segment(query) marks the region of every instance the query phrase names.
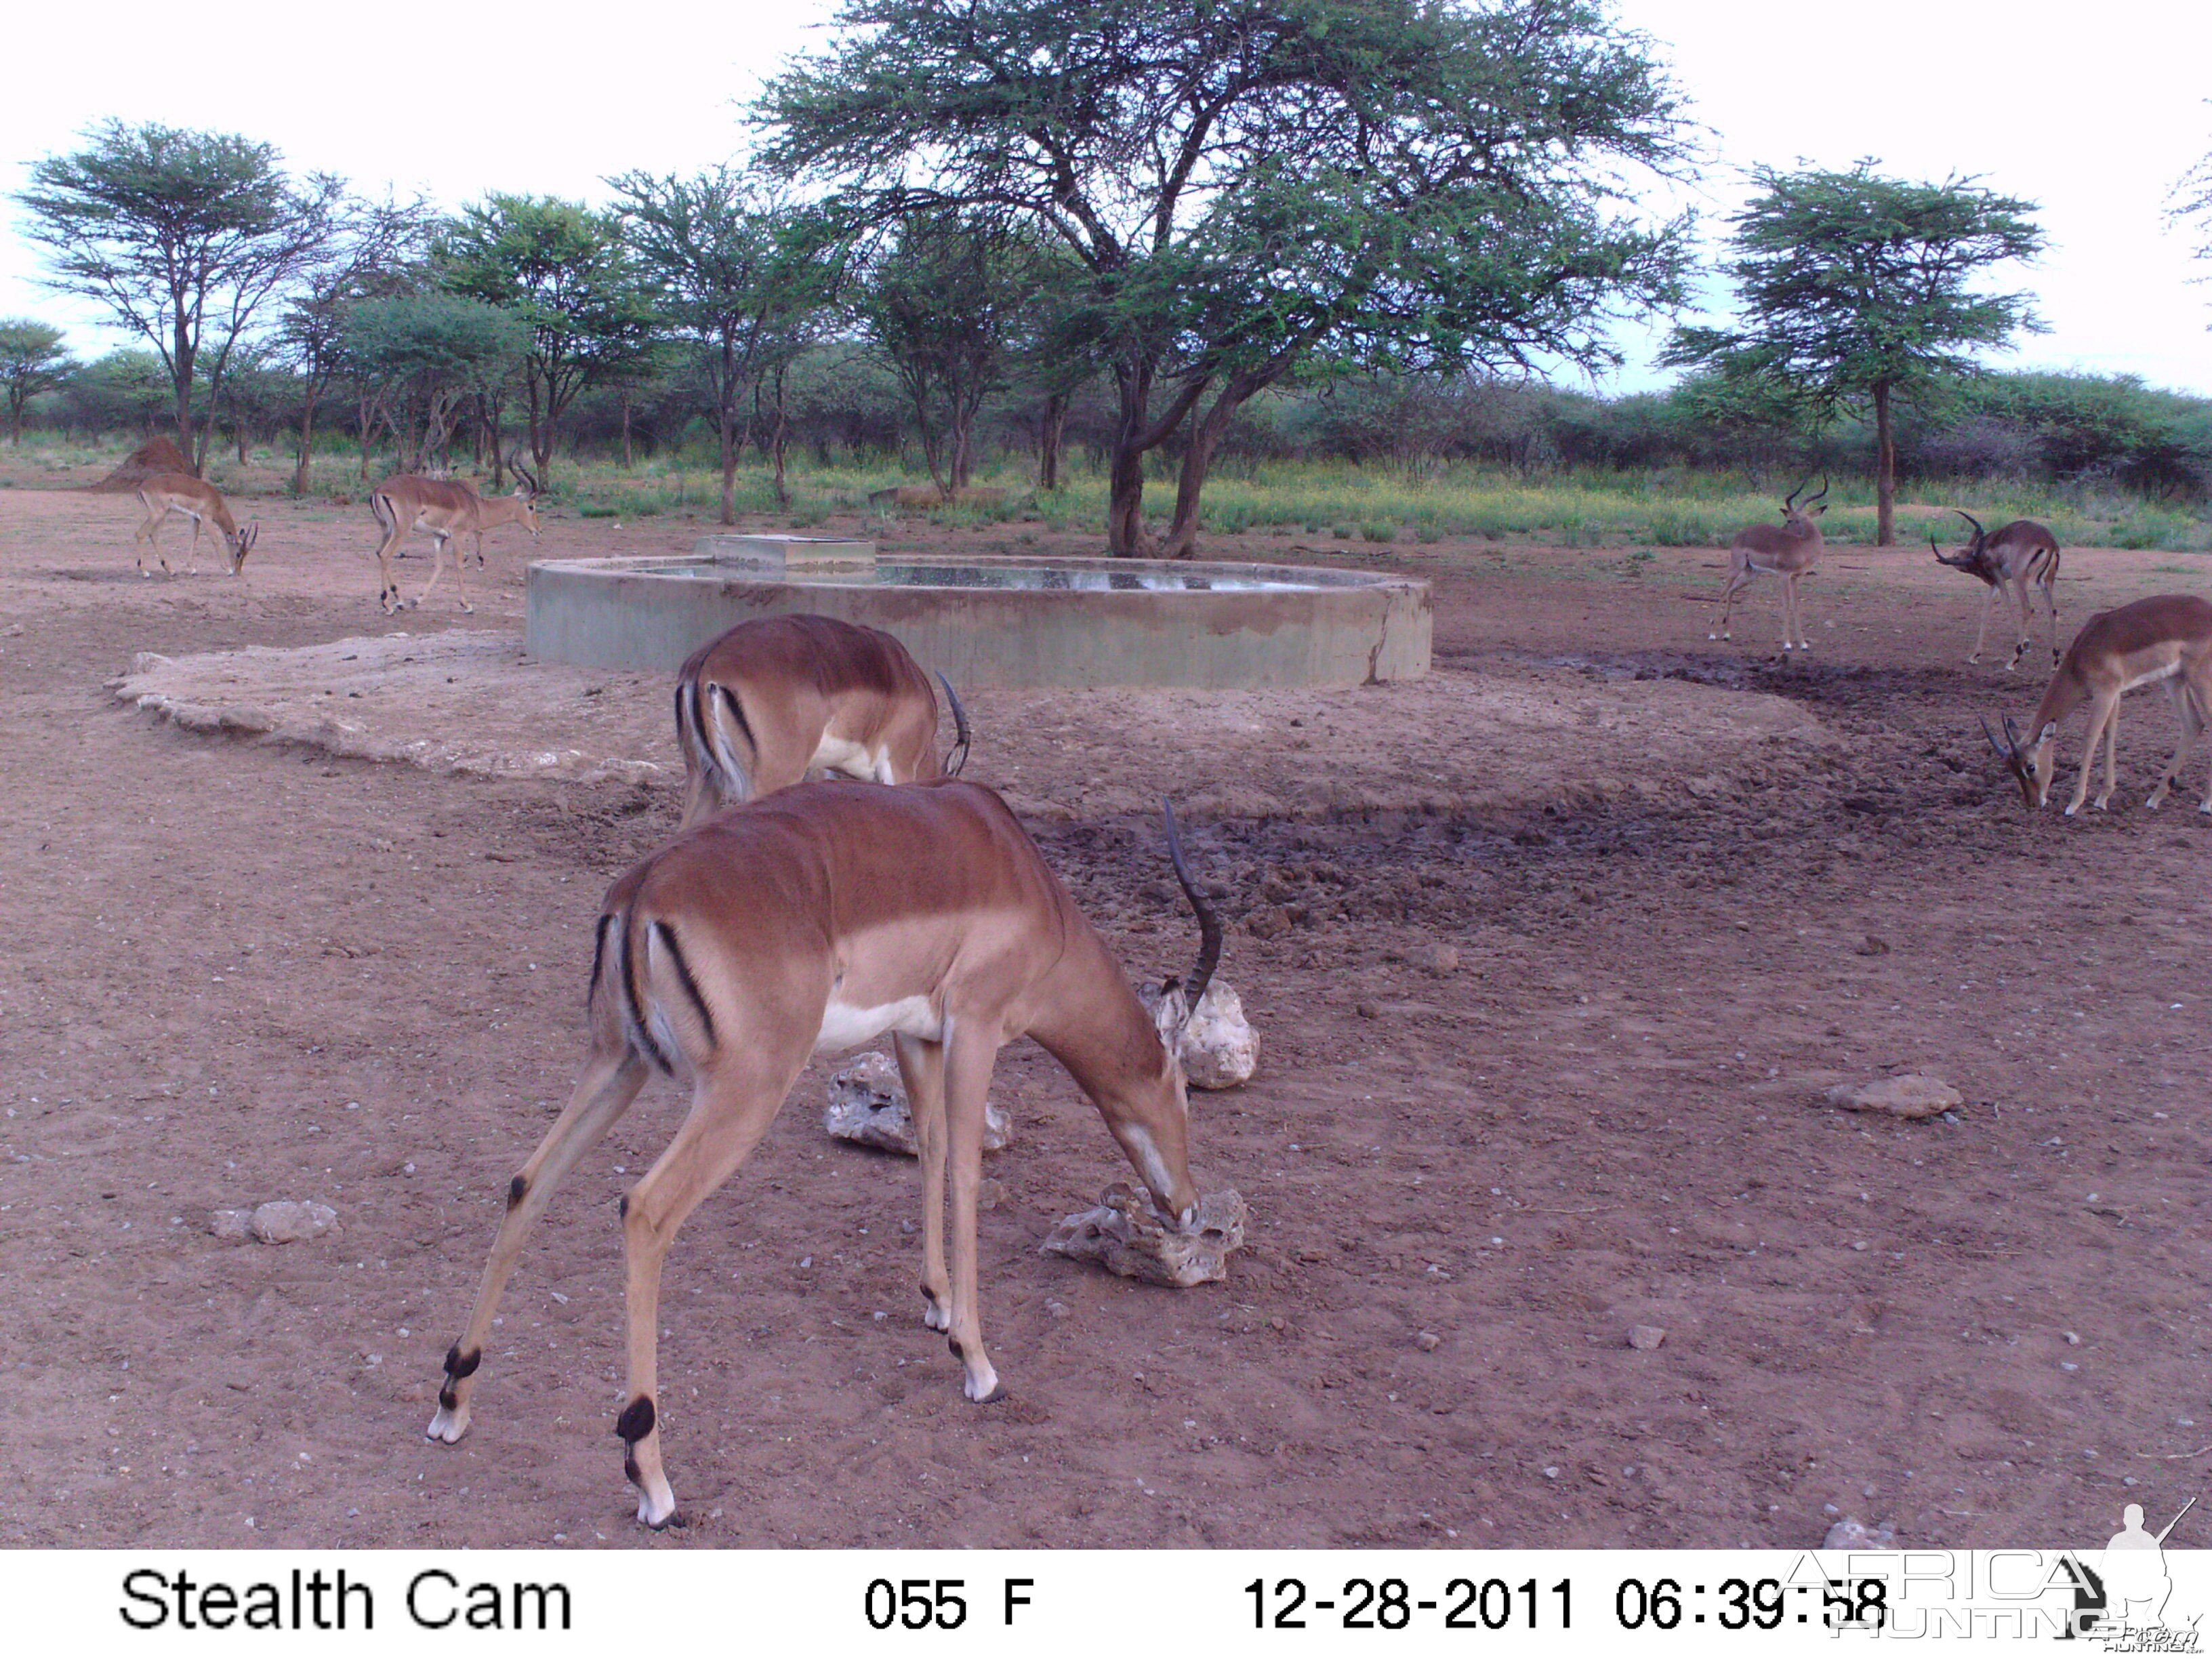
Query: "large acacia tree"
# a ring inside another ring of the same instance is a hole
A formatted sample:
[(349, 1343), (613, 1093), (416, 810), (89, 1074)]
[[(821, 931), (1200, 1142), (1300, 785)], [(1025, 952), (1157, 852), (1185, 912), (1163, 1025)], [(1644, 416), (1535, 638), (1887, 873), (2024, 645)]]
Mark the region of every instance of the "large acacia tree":
[(4, 396), (12, 444), (20, 447), (25, 410), (30, 399), (60, 386), (77, 366), (66, 347), (63, 331), (31, 318), (0, 318), (0, 396)]
[(769, 85), (758, 109), (768, 164), (839, 187), (844, 210), (883, 223), (933, 210), (988, 210), (1029, 219), (1081, 263), (1095, 338), (1119, 392), (1109, 486), (1109, 545), (1125, 555), (1151, 549), (1142, 505), (1146, 455), (1188, 428), (1177, 501), (1164, 550), (1188, 552), (1212, 453), (1241, 404), (1310, 356), (1389, 368), (1611, 361), (1603, 330), (1610, 314), (1676, 298), (1680, 227), (1639, 224), (1622, 210), (1626, 173), (1681, 161), (1678, 98), (1644, 37), (1617, 27), (1599, 0), (847, 0), (828, 45)]
[(1971, 178), (1923, 184), (1883, 178), (1864, 160), (1848, 171), (1753, 172), (1757, 193), (1733, 219), (1735, 258), (1724, 268), (1737, 287), (1741, 326), (1679, 329), (1662, 358), (1671, 364), (1715, 368), (1735, 383), (1765, 382), (1780, 399), (1826, 416), (1847, 407), (1872, 412), (1877, 435), (1878, 545), (1893, 545), (1895, 467), (1893, 406), (1899, 401), (1926, 400), (1978, 368), (1978, 354), (2008, 344), (2018, 331), (2040, 329), (2024, 294), (1986, 293), (1979, 286), (1989, 266), (2035, 257), (2044, 240), (2030, 217), (2037, 204), (1985, 190)]
[(623, 374), (651, 345), (652, 317), (646, 292), (625, 247), (619, 216), (550, 197), (495, 194), (468, 208), (441, 233), (436, 255), (446, 285), (455, 293), (495, 307), (527, 325), (531, 340), (521, 369), (531, 451), (541, 477), (546, 477), (561, 417), (587, 386)]
[[(292, 180), (274, 147), (231, 135), (111, 121), (88, 133), (83, 149), (32, 163), (30, 188), (15, 198), (28, 213), (27, 236), (47, 252), (50, 288), (95, 301), (157, 351), (172, 382), (178, 440), (197, 470), (204, 463), (222, 375), (264, 307), (323, 255), (344, 191), (340, 179), (319, 173)], [(195, 386), (204, 379), (207, 419), (195, 423)]]
[(647, 282), (656, 312), (692, 349), (694, 367), (717, 425), (720, 471), (720, 522), (734, 524), (734, 480), (738, 459), (757, 410), (769, 416), (763, 444), (775, 464), (776, 489), (782, 497), (783, 377), (833, 296), (839, 264), (833, 238), (819, 217), (722, 165), (687, 178), (633, 173), (609, 179), (629, 242)]

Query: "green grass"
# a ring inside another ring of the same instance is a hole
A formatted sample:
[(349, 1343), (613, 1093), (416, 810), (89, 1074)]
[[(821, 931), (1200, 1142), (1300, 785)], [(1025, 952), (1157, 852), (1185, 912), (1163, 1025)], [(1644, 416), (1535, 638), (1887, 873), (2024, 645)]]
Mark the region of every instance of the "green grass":
[[(1200, 517), (1201, 533), (1328, 539), (1338, 547), (1448, 541), (1531, 542), (1595, 549), (1723, 546), (1746, 524), (1774, 520), (1785, 481), (1670, 469), (1638, 472), (1564, 471), (1533, 478), (1497, 467), (1454, 464), (1408, 472), (1333, 461), (1265, 462), (1217, 476), (1206, 487)], [(2047, 524), (2063, 545), (2212, 551), (2212, 519), (2206, 513), (2099, 488), (1914, 481), (1900, 489), (1899, 544), (1923, 543), (1932, 527), (1948, 547), (1959, 521), (1936, 509), (1965, 506), (1989, 525), (2022, 516)], [(644, 457), (633, 471), (603, 459), (556, 457), (550, 476), (555, 508), (594, 518), (687, 517), (710, 523), (718, 514), (719, 474), (707, 449)], [(787, 477), (788, 506), (779, 505), (764, 467), (749, 464), (737, 474), (734, 506), (741, 523), (810, 529), (836, 515), (858, 515), (885, 531), (902, 517), (870, 507), (869, 491), (921, 476), (892, 462), (817, 466), (796, 455)], [(975, 531), (1017, 522), (1058, 533), (1103, 535), (1106, 481), (1071, 456), (1064, 489), (1039, 495), (1024, 463), (983, 470), (975, 481), (1006, 486), (1007, 499), (996, 507), (939, 507), (924, 515), (941, 526)], [(95, 476), (118, 461), (131, 446), (41, 444), (34, 434), (20, 453), (0, 457), (19, 482), (34, 482), (39, 472)], [(1871, 482), (1838, 477), (1831, 482), (1823, 529), (1832, 544), (1872, 544), (1875, 519)], [(242, 477), (232, 455), (211, 458), (214, 481), (247, 494), (281, 494), (289, 483), (289, 456), (264, 448)], [(357, 451), (337, 442), (319, 450), (309, 493), (358, 501), (363, 491)], [(1146, 505), (1155, 526), (1172, 510), (1172, 478), (1148, 479)], [(370, 480), (392, 470), (387, 457), (372, 458)]]

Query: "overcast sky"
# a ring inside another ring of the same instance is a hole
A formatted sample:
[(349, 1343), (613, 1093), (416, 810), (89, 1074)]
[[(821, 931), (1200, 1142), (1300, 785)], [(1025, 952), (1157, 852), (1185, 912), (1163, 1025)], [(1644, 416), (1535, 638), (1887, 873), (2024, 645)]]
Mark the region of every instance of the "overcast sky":
[[(1720, 159), (1692, 194), (1717, 234), (1750, 164), (1844, 166), (1868, 155), (1901, 177), (1981, 174), (1990, 187), (2039, 202), (2051, 248), (2011, 284), (2033, 291), (2051, 332), (2029, 339), (2009, 363), (2138, 374), (2153, 383), (2212, 395), (2212, 287), (2160, 210), (2176, 179), (2212, 145), (2212, 4), (2204, 0), (2113, 0), (2072, 8), (1966, 0), (1857, 0), (1850, 7), (1778, 6), (1771, 0), (1617, 0), (1620, 16), (1659, 40)], [(233, 0), (198, 14), (142, 0), (112, 0), (95, 15), (27, 6), (9, 28), (16, 74), (0, 106), (0, 190), (21, 190), (26, 165), (107, 116), (233, 131), (275, 143), (295, 167), (332, 170), (372, 189), (390, 183), (452, 206), (490, 189), (599, 198), (602, 175), (635, 167), (685, 171), (743, 150), (738, 103), (831, 13), (823, 0), (622, 7), (544, 0), (520, 10), (392, 0), (369, 9), (301, 6), (296, 0)], [(41, 289), (11, 201), (0, 207), (0, 314), (33, 313), (70, 324), (83, 351), (114, 343), (88, 311)], [(1651, 385), (1649, 333), (1625, 337), (1626, 389)]]

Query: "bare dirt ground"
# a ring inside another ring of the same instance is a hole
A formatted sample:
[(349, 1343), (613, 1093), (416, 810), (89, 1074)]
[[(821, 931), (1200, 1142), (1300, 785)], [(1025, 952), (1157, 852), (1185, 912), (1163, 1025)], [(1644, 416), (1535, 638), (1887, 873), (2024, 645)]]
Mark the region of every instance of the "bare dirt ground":
[[(1837, 549), (1808, 592), (1813, 660), (1778, 663), (1776, 596), (1760, 592), (1728, 647), (1704, 639), (1718, 555), (1438, 544), (1382, 556), (1437, 582), (1439, 674), (1424, 685), (1290, 698), (979, 696), (975, 777), (1004, 785), (1136, 976), (1182, 968), (1193, 949), (1147, 804), (1174, 792), (1236, 918), (1224, 968), (1264, 1032), (1261, 1077), (1194, 1104), (1200, 1184), (1240, 1188), (1257, 1223), (1228, 1283), (1184, 1293), (1140, 1287), (1035, 1254), (1049, 1225), (1123, 1172), (1092, 1110), (1035, 1049), (1009, 1049), (999, 1078), (1018, 1138), (990, 1164), (1007, 1194), (984, 1218), (987, 1334), (1014, 1399), (977, 1409), (916, 1314), (914, 1171), (820, 1134), (818, 1066), (752, 1164), (688, 1224), (666, 1279), (662, 1407), (689, 1530), (647, 1539), (619, 1474), (619, 1192), (665, 1140), (681, 1101), (653, 1090), (556, 1200), (515, 1279), (461, 1448), (420, 1438), (512, 1172), (564, 1097), (578, 1054), (590, 924), (602, 885), (673, 824), (668, 784), (557, 758), (669, 764), (653, 684), (509, 665), (526, 541), (497, 536), (476, 611), (378, 617), (363, 510), (272, 502), (246, 578), (136, 579), (128, 501), (16, 488), (0, 501), (0, 1542), (129, 1545), (1810, 1545), (1839, 1510), (1945, 1545), (2094, 1541), (2127, 1500), (2170, 1515), (2212, 1461), (2203, 948), (2212, 830), (2191, 810), (2140, 810), (2173, 730), (2164, 708), (2131, 702), (2113, 813), (2029, 818), (1981, 741), (1977, 713), (2029, 710), (2041, 679), (1963, 665), (1980, 590), (1913, 552)], [(191, 703), (271, 716), (194, 731), (114, 696), (136, 658), (368, 639), (391, 673), (325, 660)], [(2065, 617), (2204, 578), (2187, 555), (2069, 551)], [(1867, 1121), (1820, 1104), (1828, 1082), (1935, 1071), (1966, 1094), (1957, 1122)], [(341, 1231), (280, 1249), (211, 1237), (210, 1212), (276, 1196), (330, 1201)], [(694, 526), (554, 520), (541, 555), (677, 549)], [(1668, 1329), (1656, 1352), (1626, 1346), (1633, 1324)], [(456, 623), (492, 639), (410, 645)]]

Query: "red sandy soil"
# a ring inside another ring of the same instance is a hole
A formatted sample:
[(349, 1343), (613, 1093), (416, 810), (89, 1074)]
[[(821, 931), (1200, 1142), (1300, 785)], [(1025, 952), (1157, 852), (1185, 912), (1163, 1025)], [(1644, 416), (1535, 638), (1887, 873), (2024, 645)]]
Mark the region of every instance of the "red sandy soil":
[[(1124, 1173), (1093, 1111), (1037, 1050), (1010, 1048), (999, 1073), (1018, 1139), (989, 1165), (1006, 1194), (983, 1218), (986, 1332), (1012, 1400), (970, 1407), (942, 1341), (919, 1324), (914, 1170), (821, 1135), (817, 1066), (755, 1160), (687, 1224), (665, 1282), (661, 1412), (688, 1531), (644, 1534), (620, 1474), (618, 1194), (665, 1142), (682, 1102), (658, 1085), (573, 1178), (518, 1271), (461, 1448), (421, 1438), (511, 1174), (563, 1098), (578, 1056), (590, 924), (603, 884), (672, 828), (674, 791), (658, 782), (449, 773), (182, 728), (112, 695), (135, 658), (519, 623), (524, 538), (499, 533), (477, 611), (378, 616), (365, 510), (271, 501), (247, 576), (142, 581), (131, 573), (131, 502), (17, 488), (0, 501), (0, 1345), (5, 1392), (0, 1542), (117, 1545), (1814, 1545), (1839, 1510), (1923, 1544), (2094, 1543), (2128, 1500), (2165, 1516), (2199, 1486), (2207, 1450), (2208, 1211), (2201, 763), (2166, 811), (2139, 805), (2174, 729), (2164, 708), (2132, 701), (2112, 814), (2029, 817), (1981, 740), (1977, 714), (2029, 711), (2041, 677), (1964, 665), (1980, 590), (1913, 552), (1837, 549), (1808, 593), (1812, 660), (1777, 662), (1777, 596), (1759, 592), (1730, 646), (1705, 640), (1720, 555), (1451, 544), (1366, 554), (1437, 582), (1437, 677), (1230, 715), (1198, 700), (979, 697), (975, 777), (1010, 786), (1051, 858), (1139, 976), (1181, 968), (1194, 946), (1144, 802), (1207, 794), (1189, 836), (1235, 921), (1224, 966), (1264, 1035), (1261, 1077), (1194, 1105), (1200, 1185), (1238, 1187), (1257, 1218), (1228, 1283), (1180, 1293), (1139, 1286), (1036, 1254), (1048, 1226)], [(2187, 556), (2069, 551), (2065, 616), (2203, 580)], [(1957, 1122), (1868, 1121), (1820, 1103), (1827, 1083), (1932, 1071), (1965, 1091)], [(340, 1231), (280, 1249), (210, 1237), (210, 1212), (278, 1196), (328, 1200)], [(553, 519), (539, 555), (680, 549), (696, 526)], [(645, 708), (661, 688), (602, 676), (574, 690)], [(960, 545), (1091, 551), (1011, 526)], [(1281, 559), (1290, 544), (1255, 535), (1212, 550)]]

